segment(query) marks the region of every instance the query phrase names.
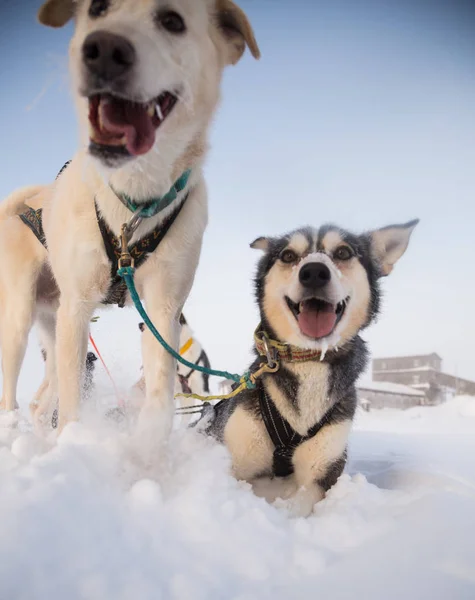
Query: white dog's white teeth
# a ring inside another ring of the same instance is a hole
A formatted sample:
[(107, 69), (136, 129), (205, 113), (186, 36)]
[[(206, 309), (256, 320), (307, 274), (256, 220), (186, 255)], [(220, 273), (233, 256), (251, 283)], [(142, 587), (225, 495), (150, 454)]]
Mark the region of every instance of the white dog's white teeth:
[(160, 120), (161, 122), (164, 119), (162, 111), (159, 103), (158, 102), (155, 106), (155, 111), (157, 116)]
[(153, 102), (148, 105), (147, 112), (148, 116), (153, 117), (155, 113), (155, 106)]

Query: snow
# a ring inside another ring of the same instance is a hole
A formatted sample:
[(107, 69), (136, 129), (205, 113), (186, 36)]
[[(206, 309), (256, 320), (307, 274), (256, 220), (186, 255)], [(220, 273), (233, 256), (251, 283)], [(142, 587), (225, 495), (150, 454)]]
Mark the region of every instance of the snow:
[[(175, 429), (168, 446), (148, 469), (140, 461), (136, 439), (125, 430), (98, 418), (97, 410), (86, 410), (82, 422), (68, 426), (57, 441), (54, 434), (42, 437), (32, 431), (26, 416), (28, 395), (22, 392), (20, 417), (0, 413), (0, 598), (7, 600), (97, 600), (218, 599), (243, 600), (315, 597), (333, 599), (401, 600), (473, 599), (475, 595), (475, 434), (475, 398), (460, 397), (438, 407), (417, 407), (404, 411), (386, 410), (359, 413), (351, 437), (348, 470), (308, 519), (290, 519), (285, 509), (272, 506), (254, 496), (246, 483), (235, 481), (229, 473), (230, 460), (224, 447), (192, 430)], [(96, 340), (124, 391), (126, 370), (132, 383), (138, 375), (139, 357), (122, 366), (98, 334)], [(101, 401), (114, 398), (108, 381), (98, 365), (96, 394)], [(31, 371), (23, 389), (40, 381), (40, 373), (31, 374), (40, 364), (32, 354), (28, 359)]]
[(363, 391), (372, 391), (388, 393), (393, 394), (399, 394), (411, 396), (417, 396), (424, 397), (425, 393), (415, 390), (411, 387), (401, 384), (391, 383), (393, 382), (363, 381), (358, 386), (358, 390)]

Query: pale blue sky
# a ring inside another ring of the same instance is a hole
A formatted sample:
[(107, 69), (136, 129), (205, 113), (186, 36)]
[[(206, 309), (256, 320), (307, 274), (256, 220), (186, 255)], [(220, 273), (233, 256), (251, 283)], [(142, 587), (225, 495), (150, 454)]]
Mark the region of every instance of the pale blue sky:
[[(221, 107), (213, 127), (207, 173), (210, 197), (210, 221), (196, 282), (186, 313), (217, 367), (237, 371), (246, 367), (256, 318), (250, 283), (258, 254), (247, 246), (259, 234), (277, 234), (304, 224), (317, 225), (329, 220), (357, 231), (420, 217), (410, 248), (391, 277), (384, 282), (385, 298), (381, 320), (366, 334), (375, 356), (437, 351), (443, 357), (446, 370), (475, 379), (474, 343), (475, 333), (474, 233), (475, 209), (475, 9), (472, 2), (416, 0), (312, 0), (243, 0), (241, 4), (253, 23), (262, 52), (261, 62), (248, 57), (226, 73)], [(0, 197), (20, 185), (50, 181), (77, 146), (76, 125), (67, 76), (67, 44), (72, 28), (54, 31), (35, 24), (35, 12), (41, 2), (0, 0), (1, 163)], [(103, 327), (115, 320), (115, 315), (102, 319)]]

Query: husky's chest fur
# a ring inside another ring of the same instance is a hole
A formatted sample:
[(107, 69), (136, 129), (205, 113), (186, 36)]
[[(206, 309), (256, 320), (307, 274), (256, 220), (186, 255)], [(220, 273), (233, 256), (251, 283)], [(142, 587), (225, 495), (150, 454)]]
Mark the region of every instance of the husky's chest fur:
[(267, 393), (273, 401), (281, 415), (285, 418), (295, 431), (301, 435), (306, 435), (309, 429), (321, 420), (333, 403), (331, 398), (329, 381), (332, 368), (326, 363), (313, 361), (305, 363), (286, 364), (276, 376), (268, 376), (264, 383)]

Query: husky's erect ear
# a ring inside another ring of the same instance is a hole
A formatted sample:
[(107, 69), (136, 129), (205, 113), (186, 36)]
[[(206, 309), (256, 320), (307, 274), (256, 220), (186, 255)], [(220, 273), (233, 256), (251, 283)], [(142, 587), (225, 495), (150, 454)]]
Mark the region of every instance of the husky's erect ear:
[(370, 233), (371, 244), (373, 255), (380, 265), (382, 277), (390, 274), (396, 262), (399, 260), (406, 250), (413, 230), (420, 220), (416, 219), (405, 224), (388, 226), (374, 231)]
[(74, 15), (74, 8), (75, 0), (49, 0), (43, 4), (39, 10), (38, 15), (38, 19), (41, 24), (55, 28), (63, 27)]
[(247, 45), (254, 59), (260, 59), (260, 51), (252, 28), (248, 19), (243, 11), (231, 0), (216, 0), (216, 8), (218, 25), (227, 43), (229, 49), (227, 62), (234, 65), (239, 61), (243, 54)]
[(251, 249), (257, 249), (261, 250), (265, 252), (269, 249), (270, 241), (270, 239), (265, 237), (259, 237), (250, 244)]

